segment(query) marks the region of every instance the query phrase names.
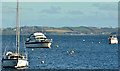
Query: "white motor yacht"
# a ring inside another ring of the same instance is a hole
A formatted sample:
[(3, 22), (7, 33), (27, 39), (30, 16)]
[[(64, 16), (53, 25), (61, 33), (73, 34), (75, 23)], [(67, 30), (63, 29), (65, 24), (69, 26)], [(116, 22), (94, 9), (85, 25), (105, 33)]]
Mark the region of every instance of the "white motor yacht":
[(32, 34), (27, 38), (26, 44), (25, 42), (26, 46), (26, 47), (30, 48), (34, 47), (35, 48), (51, 48), (50, 45), (51, 47), (52, 39), (47, 39), (45, 35), (43, 33), (37, 32)]

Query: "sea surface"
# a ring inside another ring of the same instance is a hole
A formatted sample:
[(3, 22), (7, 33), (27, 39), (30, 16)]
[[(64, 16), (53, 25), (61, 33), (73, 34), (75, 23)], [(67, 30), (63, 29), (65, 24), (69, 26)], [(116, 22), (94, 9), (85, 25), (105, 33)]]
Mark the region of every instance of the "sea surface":
[[(27, 48), (26, 50), (28, 54), (28, 58), (29, 64), (28, 69), (118, 69), (118, 44), (109, 44), (109, 43), (108, 39), (109, 35), (84, 35), (86, 36), (78, 35), (47, 35), (47, 38), (52, 38), (53, 40), (53, 44), (52, 42), (51, 48)], [(2, 56), (4, 53), (6, 47), (6, 51), (15, 51), (16, 39), (15, 35), (3, 35), (2, 38)], [(23, 54), (25, 53), (25, 45), (26, 37), (29, 35), (21, 35), (20, 42), (20, 53)], [(72, 54), (70, 54), (72, 50), (73, 51), (75, 52)], [(56, 47), (57, 44), (60, 47)], [(3, 57), (1, 56), (0, 56), (1, 59)], [(44, 63), (41, 62), (44, 61)], [(1, 66), (1, 62), (0, 64)]]

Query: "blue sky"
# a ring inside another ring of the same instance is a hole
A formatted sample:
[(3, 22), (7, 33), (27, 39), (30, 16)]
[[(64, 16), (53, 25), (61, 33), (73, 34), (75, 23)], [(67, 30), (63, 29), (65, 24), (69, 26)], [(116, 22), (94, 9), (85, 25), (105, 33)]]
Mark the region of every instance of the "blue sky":
[[(118, 27), (118, 3), (116, 2), (21, 2), (20, 5), (20, 26), (39, 26), (56, 27), (76, 27), (80, 26), (97, 27)], [(2, 5), (2, 26), (3, 28), (10, 27), (16, 27), (16, 2), (3, 2)]]

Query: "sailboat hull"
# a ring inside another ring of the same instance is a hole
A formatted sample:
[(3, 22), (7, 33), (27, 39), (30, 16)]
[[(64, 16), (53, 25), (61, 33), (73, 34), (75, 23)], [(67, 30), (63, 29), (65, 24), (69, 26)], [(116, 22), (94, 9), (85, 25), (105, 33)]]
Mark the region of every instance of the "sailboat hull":
[(4, 59), (3, 58), (2, 63), (3, 68), (14, 68), (16, 65), (17, 67), (18, 59)]
[(45, 43), (37, 42), (39, 43), (25, 43), (27, 48), (50, 48), (51, 44), (51, 42)]
[(2, 64), (3, 68), (15, 68), (26, 67), (28, 64), (27, 60), (23, 59), (3, 59)]
[(14, 66), (17, 68), (24, 67), (26, 67), (28, 64), (27, 60), (23, 59), (19, 59), (17, 65), (18, 66)]

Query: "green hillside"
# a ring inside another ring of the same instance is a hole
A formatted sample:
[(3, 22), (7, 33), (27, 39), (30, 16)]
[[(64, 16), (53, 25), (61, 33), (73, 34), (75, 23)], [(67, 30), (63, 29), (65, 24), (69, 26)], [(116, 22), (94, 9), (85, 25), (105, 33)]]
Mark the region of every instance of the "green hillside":
[[(118, 30), (117, 28), (107, 28), (93, 27), (86, 27), (82, 26), (78, 27), (62, 27), (58, 28), (52, 27), (47, 27), (33, 26), (35, 27), (31, 26), (25, 26), (20, 28), (21, 30), (21, 34), (25, 34), (23, 35), (29, 34), (35, 32), (42, 32), (48, 34), (54, 34), (58, 35), (59, 34), (64, 34), (62, 35), (66, 34), (70, 35), (68, 34), (82, 34), (86, 35), (95, 34), (99, 35), (104, 34), (110, 34), (115, 32), (116, 34)], [(3, 28), (2, 33), (3, 34), (15, 34), (16, 32), (16, 28)]]

